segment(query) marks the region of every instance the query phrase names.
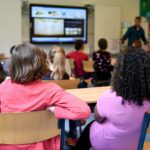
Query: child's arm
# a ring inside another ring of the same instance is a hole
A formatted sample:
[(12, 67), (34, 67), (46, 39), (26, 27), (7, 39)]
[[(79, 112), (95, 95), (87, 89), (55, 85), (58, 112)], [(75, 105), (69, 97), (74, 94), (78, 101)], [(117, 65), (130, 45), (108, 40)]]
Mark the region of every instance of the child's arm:
[(58, 86), (59, 85), (53, 84), (51, 83), (50, 97), (48, 101), (48, 107), (51, 106), (55, 106), (54, 113), (57, 119), (58, 118), (65, 118), (75, 120), (81, 119), (85, 119), (89, 117), (90, 115), (90, 109), (88, 105), (84, 102), (75, 96), (67, 92), (63, 89)]
[(94, 116), (95, 120), (99, 123), (103, 123), (104, 122), (106, 118), (100, 116), (100, 115), (97, 109), (97, 106), (95, 106), (94, 111)]

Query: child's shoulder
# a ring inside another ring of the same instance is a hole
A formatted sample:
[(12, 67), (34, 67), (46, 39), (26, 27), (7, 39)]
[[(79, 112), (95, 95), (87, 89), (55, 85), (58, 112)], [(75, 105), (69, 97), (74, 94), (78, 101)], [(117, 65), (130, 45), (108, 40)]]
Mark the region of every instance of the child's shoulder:
[(121, 97), (116, 95), (116, 92), (111, 89), (105, 91), (100, 95), (99, 100), (102, 100), (109, 101), (109, 102), (115, 99), (121, 100)]

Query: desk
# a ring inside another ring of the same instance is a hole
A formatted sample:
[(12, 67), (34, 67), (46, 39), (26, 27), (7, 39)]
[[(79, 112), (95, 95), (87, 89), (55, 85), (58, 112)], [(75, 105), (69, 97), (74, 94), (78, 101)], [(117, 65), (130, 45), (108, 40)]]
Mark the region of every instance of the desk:
[(106, 90), (110, 89), (112, 87), (108, 86), (105, 86), (101, 87), (96, 87), (88, 88), (74, 89), (70, 89), (66, 91), (76, 96), (82, 100), (89, 104), (92, 103), (96, 103), (100, 95)]

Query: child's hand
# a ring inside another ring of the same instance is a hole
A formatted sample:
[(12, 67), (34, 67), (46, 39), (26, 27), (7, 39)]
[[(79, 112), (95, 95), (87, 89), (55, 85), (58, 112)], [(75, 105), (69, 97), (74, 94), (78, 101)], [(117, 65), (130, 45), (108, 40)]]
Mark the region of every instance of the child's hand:
[(45, 109), (49, 111), (50, 111), (54, 113), (55, 107), (56, 106), (51, 106)]

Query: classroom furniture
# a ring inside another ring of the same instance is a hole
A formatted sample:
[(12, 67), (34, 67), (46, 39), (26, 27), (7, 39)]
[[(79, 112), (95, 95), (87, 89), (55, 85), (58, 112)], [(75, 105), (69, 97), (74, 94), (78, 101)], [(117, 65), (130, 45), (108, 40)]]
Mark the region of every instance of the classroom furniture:
[(79, 85), (80, 81), (79, 79), (74, 79), (70, 80), (41, 80), (44, 82), (51, 82), (55, 83), (64, 89), (74, 89), (78, 88), (78, 83)]
[(94, 103), (96, 103), (100, 95), (106, 90), (111, 89), (111, 87), (109, 86), (105, 86), (101, 87), (93, 87), (89, 88), (77, 89), (69, 89), (66, 91), (78, 97), (82, 100), (89, 104)]
[(69, 64), (71, 71), (71, 77), (73, 77), (77, 78), (78, 76), (78, 71), (76, 67), (76, 64), (74, 60), (70, 58), (67, 58), (69, 62)]
[(111, 58), (111, 65), (114, 66), (116, 62), (116, 58)]
[[(90, 61), (92, 60), (88, 61), (82, 61), (83, 66), (83, 70), (86, 72), (90, 73), (94, 72), (94, 68), (93, 64), (94, 66), (94, 61)], [(111, 65), (114, 66), (116, 62), (116, 58), (111, 58)]]
[(51, 138), (61, 133), (60, 129), (58, 129), (58, 122), (57, 120), (51, 112), (49, 111), (43, 110), (45, 111), (26, 112), (16, 113), (1, 113), (0, 116), (0, 144), (26, 144), (38, 142), (46, 140)]
[(144, 142), (143, 150), (150, 150), (150, 142)]
[[(150, 113), (148, 112), (146, 113), (145, 113), (143, 121), (143, 123), (140, 136), (138, 146), (138, 150), (144, 150), (150, 150), (150, 144), (147, 142), (145, 142), (145, 145), (144, 143), (146, 134), (147, 132), (148, 126), (149, 128), (150, 118)], [(144, 149), (143, 148), (143, 144), (144, 146)]]
[(94, 62), (92, 61), (82, 61), (83, 69), (85, 72), (90, 73), (94, 72), (94, 70), (93, 66)]

